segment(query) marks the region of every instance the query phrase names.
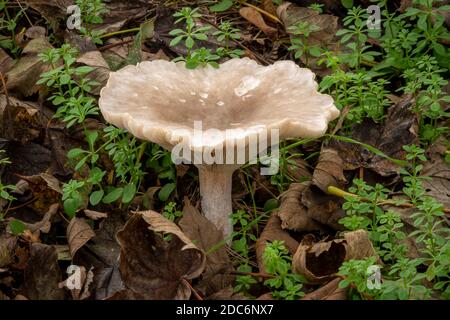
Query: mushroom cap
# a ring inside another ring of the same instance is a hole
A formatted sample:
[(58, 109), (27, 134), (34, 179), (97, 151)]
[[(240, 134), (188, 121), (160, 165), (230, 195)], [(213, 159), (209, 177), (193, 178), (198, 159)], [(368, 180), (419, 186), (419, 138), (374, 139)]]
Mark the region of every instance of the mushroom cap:
[[(268, 66), (262, 66), (248, 58), (230, 60), (215, 68), (208, 66), (191, 70), (186, 68), (183, 62), (169, 62), (164, 60), (146, 61), (134, 66), (128, 66), (111, 74), (107, 84), (101, 91), (99, 105), (102, 113), (106, 120), (118, 127), (126, 129), (138, 138), (154, 142), (170, 150), (183, 140), (193, 150), (206, 147), (211, 148), (227, 144), (238, 145), (239, 141), (247, 147), (249, 137), (265, 130), (278, 129), (280, 139), (297, 137), (308, 138), (320, 137), (327, 131), (328, 122), (338, 117), (339, 113), (331, 96), (319, 93), (315, 76), (309, 69), (301, 68), (292, 61), (280, 61)], [(194, 133), (194, 121), (202, 121), (203, 134), (200, 140)]]

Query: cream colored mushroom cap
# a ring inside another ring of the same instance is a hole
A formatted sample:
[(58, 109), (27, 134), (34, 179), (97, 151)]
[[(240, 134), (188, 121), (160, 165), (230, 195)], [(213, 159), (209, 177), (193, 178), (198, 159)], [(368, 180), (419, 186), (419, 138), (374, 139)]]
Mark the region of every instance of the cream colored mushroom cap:
[[(111, 74), (107, 84), (102, 90), (99, 105), (102, 113), (106, 120), (116, 126), (127, 130), (138, 138), (154, 142), (170, 150), (181, 141), (187, 142), (193, 149), (238, 143), (239, 139), (248, 144), (248, 137), (264, 130), (278, 129), (280, 139), (299, 137), (306, 138), (322, 136), (326, 131), (329, 122), (337, 118), (339, 114), (331, 96), (319, 93), (315, 76), (309, 69), (301, 68), (291, 61), (280, 61), (268, 66), (262, 66), (250, 59), (230, 59), (216, 68), (209, 66), (192, 70), (186, 68), (183, 62), (174, 63), (163, 60), (147, 61), (134, 66), (128, 66)], [(195, 121), (201, 121), (204, 133), (201, 140), (194, 133), (194, 125)]]

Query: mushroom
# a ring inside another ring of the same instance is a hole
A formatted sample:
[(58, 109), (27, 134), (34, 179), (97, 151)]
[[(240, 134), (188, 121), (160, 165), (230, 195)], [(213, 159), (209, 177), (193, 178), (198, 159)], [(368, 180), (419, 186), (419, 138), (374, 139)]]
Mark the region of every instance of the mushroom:
[[(268, 66), (262, 66), (250, 59), (230, 59), (216, 68), (209, 66), (192, 70), (186, 68), (183, 62), (170, 62), (162, 60), (146, 61), (134, 66), (128, 66), (111, 74), (107, 84), (102, 90), (99, 105), (104, 118), (115, 126), (126, 129), (136, 137), (156, 143), (171, 151), (173, 160), (183, 159), (194, 164), (198, 168), (202, 211), (227, 237), (233, 231), (230, 216), (232, 212), (232, 173), (246, 162), (256, 160), (255, 141), (260, 155), (271, 145), (276, 145), (278, 139), (301, 137), (306, 138), (322, 136), (327, 131), (328, 122), (338, 117), (339, 113), (330, 96), (319, 93), (315, 75), (308, 69), (301, 68), (291, 61), (280, 61)], [(270, 132), (274, 133), (263, 144), (259, 139)]]

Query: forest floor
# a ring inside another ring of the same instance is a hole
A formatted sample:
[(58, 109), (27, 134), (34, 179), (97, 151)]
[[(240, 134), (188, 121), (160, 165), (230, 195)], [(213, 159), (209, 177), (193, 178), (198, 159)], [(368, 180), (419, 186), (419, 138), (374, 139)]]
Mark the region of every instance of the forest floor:
[[(279, 299), (283, 300), (408, 299), (450, 299), (450, 157), (448, 136), (450, 49), (450, 1), (417, 0), (257, 1), (58, 0), (0, 0), (0, 299), (74, 299)], [(233, 176), (233, 233), (228, 239), (201, 214), (198, 170), (192, 165), (174, 165), (170, 153), (157, 144), (138, 139), (126, 131), (111, 125), (102, 116), (97, 102), (111, 72), (143, 61), (166, 60), (185, 61), (187, 68), (219, 67), (221, 62), (240, 57), (251, 58), (263, 66), (287, 59), (315, 72), (320, 92), (332, 96), (341, 116), (330, 124), (326, 135), (315, 139), (288, 139), (280, 143), (280, 171), (271, 177), (260, 174), (260, 164), (242, 166)]]

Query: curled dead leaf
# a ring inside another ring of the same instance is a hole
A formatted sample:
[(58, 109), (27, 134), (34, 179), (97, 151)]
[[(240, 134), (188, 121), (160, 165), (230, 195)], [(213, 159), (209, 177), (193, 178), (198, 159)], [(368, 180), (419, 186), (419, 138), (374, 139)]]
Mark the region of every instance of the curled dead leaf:
[(27, 265), (24, 271), (24, 290), (23, 294), (29, 299), (34, 300), (60, 300), (64, 298), (64, 290), (58, 287), (58, 285), (61, 281), (61, 271), (58, 264), (56, 250), (53, 246), (37, 243), (32, 243), (30, 251), (30, 256), (28, 260)]
[(19, 92), (24, 96), (29, 96), (38, 91), (38, 87), (36, 83), (40, 78), (42, 73), (46, 72), (49, 68), (47, 64), (44, 63), (38, 55), (48, 49), (52, 48), (51, 44), (44, 38), (36, 38), (38, 39), (33, 39), (27, 44), (23, 50), (23, 55), (13, 67), (13, 68), (6, 73), (7, 79), (7, 87), (9, 91), (15, 91)]
[(335, 276), (343, 262), (353, 259), (363, 259), (363, 258), (377, 255), (368, 236), (367, 230), (357, 230), (350, 232), (346, 232), (343, 239), (337, 239), (329, 241), (316, 243), (310, 238), (305, 238), (299, 246), (293, 258), (292, 264), (294, 272), (303, 275), (311, 284), (322, 283), (329, 280)]
[[(182, 279), (194, 279), (201, 275), (205, 268), (206, 258), (204, 252), (195, 246), (175, 224), (154, 211), (143, 211), (135, 214), (130, 218), (123, 229), (116, 236), (121, 247), (120, 260), (120, 270), (124, 284), (134, 296), (138, 296), (142, 299), (189, 299), (191, 290)], [(160, 233), (170, 234), (170, 239), (161, 235)]]

